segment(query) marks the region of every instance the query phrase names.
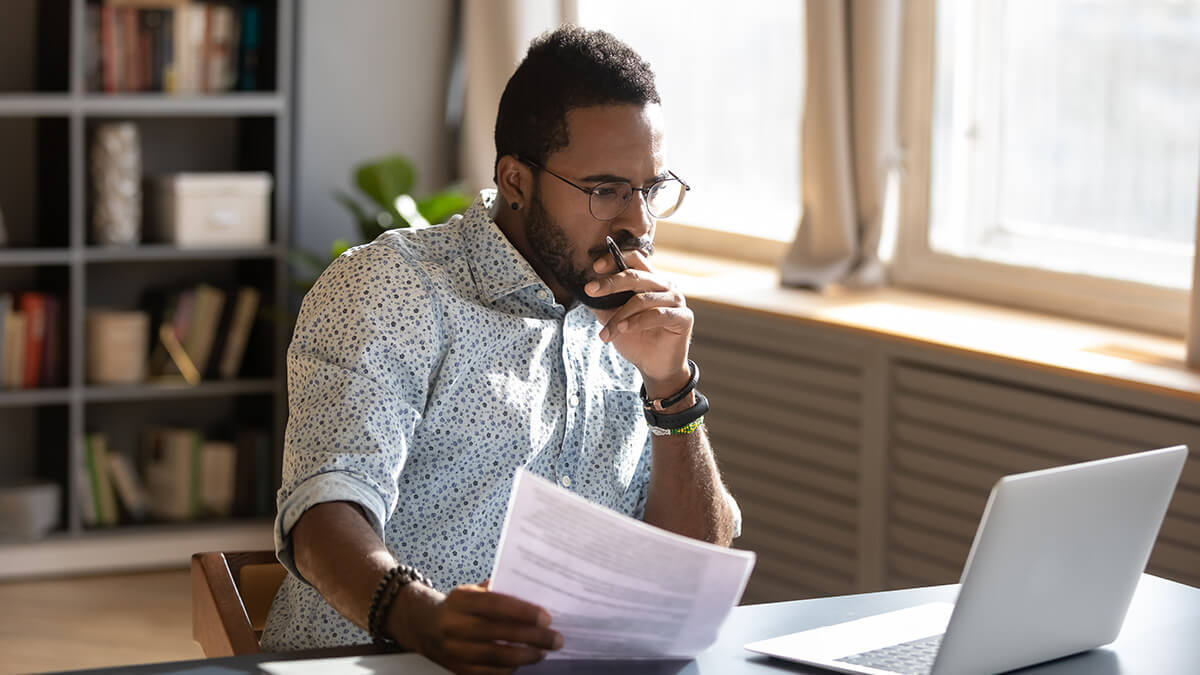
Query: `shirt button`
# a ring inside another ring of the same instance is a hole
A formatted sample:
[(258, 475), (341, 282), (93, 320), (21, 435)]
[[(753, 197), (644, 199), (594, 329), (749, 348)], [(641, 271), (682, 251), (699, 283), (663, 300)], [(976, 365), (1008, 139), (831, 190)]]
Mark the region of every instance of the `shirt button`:
[(541, 300), (545, 300), (548, 296), (547, 290), (542, 289), (538, 289), (536, 292), (536, 297)]
[(579, 396), (572, 394), (569, 398), (568, 402), (570, 407), (576, 407), (580, 404)]
[(569, 488), (571, 484), (571, 478), (567, 475), (563, 475), (560, 480), (561, 484), (564, 488)]

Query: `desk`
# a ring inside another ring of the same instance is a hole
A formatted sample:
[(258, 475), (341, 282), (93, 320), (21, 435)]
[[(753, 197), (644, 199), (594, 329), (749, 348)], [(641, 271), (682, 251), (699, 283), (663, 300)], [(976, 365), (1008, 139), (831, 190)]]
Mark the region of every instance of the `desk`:
[[(713, 645), (692, 662), (544, 662), (518, 672), (533, 674), (579, 673), (609, 675), (628, 673), (648, 675), (762, 675), (788, 673), (829, 673), (745, 652), (744, 643), (937, 600), (953, 600), (957, 593), (957, 585), (942, 586), (736, 607)], [(1200, 671), (1200, 589), (1144, 574), (1118, 640), (1106, 647), (1020, 671), (1026, 673), (1061, 675), (1157, 675)], [(236, 673), (258, 673), (257, 663), (280, 660), (281, 654), (261, 654), (250, 656), (156, 664), (87, 671), (100, 674), (133, 674), (186, 673), (190, 675), (228, 675)], [(360, 653), (352, 650), (338, 651), (342, 654)]]

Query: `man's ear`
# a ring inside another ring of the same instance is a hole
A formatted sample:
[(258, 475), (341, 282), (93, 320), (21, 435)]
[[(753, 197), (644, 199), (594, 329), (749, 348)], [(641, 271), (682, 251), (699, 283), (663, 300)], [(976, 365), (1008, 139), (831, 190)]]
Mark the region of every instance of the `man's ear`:
[(530, 167), (513, 155), (505, 155), (499, 159), (496, 170), (499, 197), (503, 202), (503, 207), (507, 209), (519, 210), (528, 206), (530, 197), (533, 193), (532, 186), (533, 175)]

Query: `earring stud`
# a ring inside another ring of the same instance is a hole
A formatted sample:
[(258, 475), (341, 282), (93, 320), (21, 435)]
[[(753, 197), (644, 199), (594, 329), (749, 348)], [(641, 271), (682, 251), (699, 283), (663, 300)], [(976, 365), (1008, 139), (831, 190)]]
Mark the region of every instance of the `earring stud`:
[(516, 202), (512, 202), (511, 205), (512, 210), (518, 210), (520, 205)]

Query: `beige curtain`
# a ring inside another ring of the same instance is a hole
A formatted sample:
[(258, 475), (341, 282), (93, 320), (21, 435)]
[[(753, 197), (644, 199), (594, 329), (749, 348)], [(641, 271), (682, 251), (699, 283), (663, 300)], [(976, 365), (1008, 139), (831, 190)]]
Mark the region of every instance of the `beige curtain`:
[(574, 18), (574, 0), (465, 0), (462, 16), (463, 26), (462, 30), (466, 71), (459, 159), (464, 187), (472, 194), (481, 188), (494, 186), (493, 175), (495, 157), (494, 128), (498, 104), (507, 80), (523, 58), (532, 39), (540, 34)]
[(884, 272), (878, 253), (888, 172), (897, 163), (898, 109), (897, 97), (901, 50), (902, 0), (808, 0), (806, 6), (807, 74), (801, 152), (803, 213), (797, 236), (780, 266), (781, 280), (785, 285), (819, 288), (836, 283), (853, 286), (872, 286), (883, 282)]

